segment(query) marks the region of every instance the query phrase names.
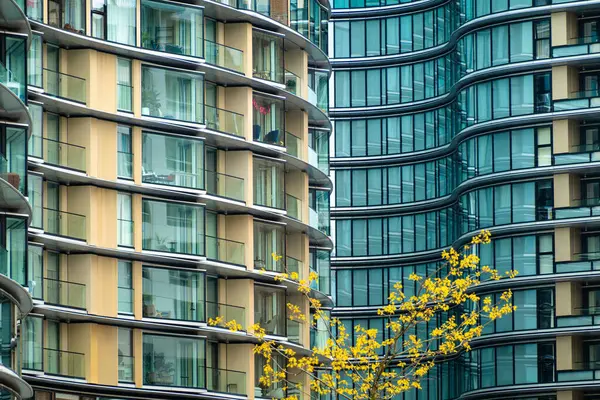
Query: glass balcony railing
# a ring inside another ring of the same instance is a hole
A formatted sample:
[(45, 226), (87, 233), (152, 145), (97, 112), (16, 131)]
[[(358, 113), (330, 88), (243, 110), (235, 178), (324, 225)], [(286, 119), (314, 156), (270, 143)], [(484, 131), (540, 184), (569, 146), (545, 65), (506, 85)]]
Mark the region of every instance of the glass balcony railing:
[(26, 87), (24, 82), (19, 82), (16, 76), (0, 62), (0, 82), (8, 88), (18, 97), (26, 104), (27, 100), (27, 94)]
[(205, 58), (207, 63), (238, 72), (243, 73), (244, 63), (243, 51), (238, 49), (221, 44), (206, 39), (204, 40), (205, 48)]
[(135, 360), (133, 356), (118, 355), (118, 381), (125, 383), (134, 383), (134, 370)]
[(591, 326), (600, 325), (600, 308), (596, 307), (591, 307), (587, 308), (576, 308), (575, 311), (578, 315), (562, 316), (556, 316), (556, 326), (560, 328), (563, 327), (570, 327)]
[(17, 162), (9, 163), (4, 154), (0, 153), (0, 177), (16, 189), (26, 196), (29, 194), (25, 192), (26, 166), (25, 168), (26, 160), (24, 154), (22, 156), (15, 154), (16, 150), (13, 154)]
[[(26, 255), (26, 244), (24, 240), (13, 240), (13, 244), (9, 244), (9, 250), (0, 245), (0, 274), (4, 275), (23, 285), (27, 285), (27, 267), (25, 253)], [(10, 237), (10, 231), (8, 231), (7, 237)]]
[(285, 80), (286, 90), (291, 93), (296, 95), (300, 95), (300, 92), (301, 80), (297, 75), (290, 71), (289, 70), (285, 70), (284, 77), (285, 75)]
[(206, 301), (206, 306), (207, 318), (215, 318), (219, 316), (222, 317), (225, 322), (234, 320), (242, 326), (242, 330), (246, 330), (245, 307), (236, 306), (208, 301)]
[(555, 154), (554, 157), (554, 165), (561, 165), (581, 163), (587, 163), (591, 162), (600, 161), (600, 144), (584, 144), (582, 145), (573, 146), (571, 152), (567, 153)]
[(318, 214), (316, 210), (310, 207), (309, 208), (309, 225), (314, 228), (317, 229), (319, 229), (319, 219)]
[[(142, 315), (146, 318), (152, 318), (199, 322), (204, 320), (204, 311), (201, 305), (201, 301), (195, 300), (181, 299), (175, 292), (180, 289), (174, 285), (168, 288), (170, 293), (163, 293), (159, 295), (155, 293), (142, 293), (144, 303), (142, 309)], [(189, 290), (195, 290), (192, 288), (185, 288)]]
[(43, 88), (48, 95), (84, 104), (87, 104), (86, 89), (86, 80), (82, 78), (44, 68), (43, 71)]
[(46, 138), (43, 138), (44, 157), (44, 161), (49, 164), (60, 166), (66, 168), (72, 169), (77, 171), (86, 172), (86, 148), (82, 146), (67, 143)]
[(47, 208), (43, 208), (43, 212), (45, 216), (44, 221), (44, 231), (50, 234), (61, 236), (63, 236), (85, 241), (87, 239), (86, 230), (86, 217), (83, 215)]
[(134, 221), (122, 219), (117, 219), (117, 242), (118, 246), (129, 247), (133, 247), (134, 245), (133, 234), (134, 236)]
[(287, 337), (290, 342), (299, 344), (303, 344), (303, 332), (304, 324), (299, 321), (288, 319), (287, 320)]
[(118, 151), (117, 154), (117, 177), (122, 178), (131, 179), (133, 176), (133, 154), (131, 153)]
[(295, 258), (290, 256), (286, 256), (286, 269), (288, 274), (294, 273), (298, 274), (299, 279), (303, 279), (303, 262)]
[(79, 283), (51, 279), (46, 277), (44, 280), (44, 300), (46, 303), (68, 307), (82, 309), (86, 309), (86, 285)]
[(302, 204), (301, 200), (292, 195), (286, 193), (286, 207), (287, 215), (297, 220), (302, 221)]
[(240, 137), (244, 137), (244, 115), (223, 109), (207, 105), (205, 105), (205, 115), (206, 121), (205, 123), (208, 129), (231, 134)]
[(166, 174), (159, 174), (150, 170), (150, 166), (144, 170), (147, 171), (142, 174), (142, 182), (152, 184), (173, 186), (200, 190), (204, 189), (204, 175), (205, 174), (171, 170)]
[(207, 390), (214, 392), (226, 393), (230, 394), (243, 395), (247, 395), (246, 384), (246, 373), (239, 371), (206, 367), (207, 385)]
[(574, 254), (571, 261), (567, 261), (557, 262), (555, 265), (555, 273), (564, 273), (583, 272), (600, 270), (600, 252), (590, 252), (586, 253), (582, 253)]
[(286, 145), (287, 153), (293, 156), (301, 159), (302, 141), (300, 138), (290, 132), (286, 132), (286, 137), (285, 141)]
[(326, 328), (311, 327), (310, 332), (310, 347), (311, 349), (315, 347), (322, 351), (327, 345), (327, 341), (330, 337), (329, 332)]
[(216, 260), (218, 261), (240, 265), (245, 265), (245, 247), (244, 243), (226, 239), (207, 235), (205, 236), (206, 246), (206, 255), (208, 259)]
[(43, 349), (44, 355), (44, 372), (53, 375), (59, 375), (74, 378), (85, 379), (85, 355), (82, 353), (46, 348)]
[(600, 53), (600, 37), (595, 35), (593, 36), (581, 37), (569, 39), (567, 45), (555, 46), (552, 47), (552, 57), (556, 58), (580, 55)]
[(573, 362), (572, 366), (573, 368), (569, 370), (560, 370), (556, 371), (557, 377), (557, 382), (574, 381), (581, 381), (596, 380), (600, 379), (600, 361), (591, 360), (593, 361), (577, 362)]
[(578, 199), (572, 201), (570, 206), (566, 207), (557, 207), (552, 210), (554, 219), (582, 218), (585, 217), (600, 216), (600, 199), (592, 198), (576, 200)]
[(118, 286), (118, 313), (132, 314), (134, 310), (133, 311), (134, 301), (134, 289), (127, 287), (122, 287)]
[(206, 170), (206, 190), (208, 194), (219, 196), (241, 201), (245, 201), (244, 192), (244, 179), (234, 176), (220, 173), (213, 171)]

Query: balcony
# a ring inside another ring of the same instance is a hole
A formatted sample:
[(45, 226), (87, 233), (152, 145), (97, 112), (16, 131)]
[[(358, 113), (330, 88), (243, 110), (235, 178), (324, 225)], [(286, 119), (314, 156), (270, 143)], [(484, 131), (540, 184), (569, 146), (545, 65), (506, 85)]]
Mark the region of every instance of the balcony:
[(43, 87), (46, 94), (50, 96), (67, 100), (83, 104), (87, 104), (86, 85), (86, 80), (79, 77), (44, 68), (43, 71)]
[(311, 248), (309, 258), (310, 256), (309, 269), (311, 272), (315, 272), (318, 276), (318, 280), (312, 281), (310, 284), (311, 289), (320, 291), (328, 295), (329, 295), (331, 290), (330, 254), (328, 250), (320, 250)]
[(303, 262), (295, 258), (290, 256), (286, 256), (286, 272), (289, 274), (295, 273), (297, 274), (299, 278), (297, 279), (303, 279), (304, 277), (304, 272)]
[(567, 207), (554, 208), (554, 219), (578, 218), (596, 216), (600, 216), (600, 198), (585, 198), (583, 199), (577, 199), (573, 200), (571, 205)]
[(3, 226), (2, 233), (6, 241), (6, 248), (0, 246), (0, 273), (14, 280), (23, 286), (27, 286), (29, 279), (27, 275), (28, 268), (27, 259), (27, 253), (28, 249), (27, 242), (27, 222), (26, 218), (19, 218), (7, 217), (0, 222)]
[(142, 199), (142, 215), (143, 219), (142, 232), (142, 249), (147, 250), (201, 256), (205, 255), (204, 231), (205, 227), (203, 206)]
[[(245, 313), (246, 311), (244, 307), (235, 306), (227, 304), (206, 301), (207, 320), (210, 318), (214, 319), (219, 316), (222, 317), (225, 322), (234, 320), (242, 326), (242, 330), (245, 331), (247, 327), (246, 328), (246, 324)], [(224, 324), (219, 326), (224, 327)]]
[(580, 315), (560, 316), (556, 316), (556, 325), (558, 328), (567, 327), (572, 327), (593, 326), (600, 325), (600, 309), (597, 307), (592, 307), (588, 308), (576, 308), (574, 311)]
[(600, 90), (596, 89), (594, 90), (586, 90), (575, 92), (570, 93), (569, 98), (565, 99), (555, 100), (553, 101), (553, 105), (554, 111), (563, 111), (600, 107)]
[(44, 286), (44, 301), (49, 304), (85, 310), (86, 308), (86, 285), (79, 283), (58, 280), (45, 277), (43, 278)]
[(216, 131), (226, 133), (244, 138), (244, 115), (227, 110), (207, 105), (205, 105), (205, 115), (206, 119), (205, 123), (207, 128)]
[[(284, 50), (283, 41), (283, 37), (257, 30), (253, 30), (252, 35), (252, 47), (253, 77), (278, 83), (284, 84), (284, 73), (283, 56)], [(264, 2), (268, 7), (270, 3)], [(261, 1), (255, 2), (256, 3), (264, 3)]]
[(179, 4), (147, 0), (141, 0), (141, 46), (146, 49), (193, 57), (204, 57), (203, 34), (204, 30), (203, 23), (204, 19), (203, 8), (186, 6)]
[(85, 355), (81, 353), (47, 348), (43, 348), (44, 362), (43, 361), (44, 372), (47, 374), (63, 376), (72, 378), (85, 379)]
[(301, 80), (297, 75), (290, 71), (286, 70), (285, 71), (285, 80), (286, 90), (291, 93), (296, 95), (301, 96), (300, 88), (301, 84)]
[(299, 321), (294, 320), (287, 318), (287, 337), (290, 342), (298, 344), (303, 345), (303, 339), (304, 323)]
[(600, 361), (587, 361), (585, 362), (573, 362), (573, 369), (569, 370), (557, 370), (557, 382), (576, 381), (583, 381), (600, 380)]
[(282, 99), (254, 94), (252, 102), (253, 104), (253, 141), (278, 146), (285, 146), (285, 133), (284, 129), (285, 113), (285, 105)]
[(570, 153), (563, 153), (554, 155), (554, 165), (561, 165), (581, 163), (586, 163), (600, 161), (600, 144), (592, 144), (585, 144), (573, 146)]
[(5, 147), (2, 151), (6, 154), (0, 153), (0, 177), (25, 196), (29, 194), (25, 191), (27, 179), (27, 171), (26, 142), (27, 144), (26, 130), (18, 128), (11, 128), (4, 132), (6, 139), (4, 145)]
[(142, 91), (141, 95), (142, 107), (142, 116), (158, 118), (197, 124), (204, 124), (204, 79), (202, 74), (190, 72), (185, 72), (142, 65)]
[(574, 254), (571, 261), (557, 262), (555, 265), (555, 273), (563, 273), (584, 272), (600, 270), (600, 252), (591, 252), (589, 253), (582, 253)]
[(246, 373), (239, 371), (216, 368), (206, 367), (207, 385), (207, 391), (232, 394), (245, 396), (247, 394), (246, 381)]
[[(2, 84), (12, 91), (23, 103), (27, 104), (26, 78), (23, 73), (21, 77), (7, 68), (0, 62), (0, 83)], [(14, 68), (20, 68), (17, 64)], [(24, 57), (23, 59), (23, 63), (24, 65)], [(21, 68), (25, 66), (21, 66)]]
[(43, 228), (46, 233), (59, 236), (67, 237), (73, 239), (85, 241), (87, 240), (86, 227), (86, 218), (84, 215), (72, 213), (64, 211), (47, 208), (43, 207), (44, 220), (44, 224)]
[(45, 163), (62, 167), (82, 172), (86, 172), (86, 149), (85, 147), (46, 138), (42, 138), (44, 151), (44, 159)]
[(286, 297), (284, 289), (277, 289), (270, 287), (255, 285), (254, 290), (254, 323), (257, 323), (264, 328), (267, 334), (286, 337)]
[(207, 259), (239, 265), (245, 265), (245, 245), (244, 243), (217, 237), (207, 235), (205, 236), (206, 246), (206, 255)]
[(302, 219), (302, 204), (301, 200), (287, 193), (286, 194), (286, 207), (287, 215), (299, 221), (303, 220)]
[(204, 304), (204, 293), (205, 289), (204, 274), (194, 271), (170, 269), (144, 266), (142, 272), (142, 298), (143, 302), (142, 315), (146, 318), (152, 318), (199, 322), (205, 321)]
[(600, 51), (600, 38), (597, 36), (590, 36), (584, 37), (573, 38), (569, 40), (567, 45), (557, 46), (552, 46), (552, 57), (554, 58), (574, 56), (599, 53)]
[(143, 344), (143, 368), (142, 373), (144, 385), (151, 385), (199, 389), (206, 388), (205, 375), (205, 368), (206, 362), (204, 353), (205, 339), (162, 335), (144, 333), (142, 338)]
[(327, 175), (329, 175), (329, 132), (313, 129), (309, 129), (309, 139), (308, 160), (309, 164), (317, 168)]
[(242, 50), (231, 47), (205, 39), (204, 41), (205, 51), (205, 58), (207, 63), (244, 74), (244, 55)]
[(240, 201), (245, 201), (244, 188), (245, 179), (234, 176), (213, 171), (206, 170), (206, 190), (208, 194), (214, 195)]
[(284, 183), (285, 172), (284, 169), (284, 164), (260, 158), (254, 157), (253, 162), (254, 196), (254, 204), (271, 208), (285, 210)]

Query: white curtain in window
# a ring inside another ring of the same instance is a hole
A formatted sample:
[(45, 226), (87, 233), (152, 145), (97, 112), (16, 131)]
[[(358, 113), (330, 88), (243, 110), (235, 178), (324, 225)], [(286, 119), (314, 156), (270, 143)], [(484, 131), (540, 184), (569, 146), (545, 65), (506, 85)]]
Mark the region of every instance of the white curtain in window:
[(135, 21), (136, 13), (136, 0), (108, 0), (107, 7), (107, 39), (111, 41), (134, 46), (135, 44), (135, 29), (136, 25)]

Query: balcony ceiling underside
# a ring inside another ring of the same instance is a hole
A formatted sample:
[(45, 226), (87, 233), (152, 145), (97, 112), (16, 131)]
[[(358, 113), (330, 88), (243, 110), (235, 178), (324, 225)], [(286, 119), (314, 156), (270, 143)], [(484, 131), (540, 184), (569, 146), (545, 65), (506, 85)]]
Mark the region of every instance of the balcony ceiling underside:
[(27, 18), (24, 13), (14, 0), (0, 0), (0, 28), (10, 30), (14, 32), (24, 34), (28, 36), (28, 45), (31, 41), (32, 35), (31, 27)]
[(31, 219), (32, 211), (31, 206), (23, 194), (14, 186), (5, 179), (7, 178), (4, 174), (0, 174), (0, 211), (5, 212), (10, 212), (18, 214), (26, 215)]
[[(26, 106), (8, 87), (1, 83), (0, 84), (0, 119), (30, 126), (32, 125), (31, 117)], [(30, 129), (28, 132), (28, 137), (32, 134)]]
[(33, 397), (33, 390), (31, 386), (20, 377), (16, 373), (5, 366), (0, 364), (0, 386), (4, 387), (10, 391), (18, 397), (24, 399), (28, 399)]

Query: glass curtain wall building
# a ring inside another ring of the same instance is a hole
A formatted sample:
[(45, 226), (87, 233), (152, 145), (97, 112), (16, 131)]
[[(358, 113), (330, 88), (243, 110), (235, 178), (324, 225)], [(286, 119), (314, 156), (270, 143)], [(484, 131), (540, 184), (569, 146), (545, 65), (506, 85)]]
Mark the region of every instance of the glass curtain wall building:
[[(45, 400), (73, 400), (151, 398), (237, 399), (282, 398), (298, 393), (296, 386), (263, 386), (259, 380), (265, 360), (253, 354), (254, 339), (245, 331), (257, 321), (283, 346), (311, 348), (311, 326), (288, 320), (286, 303), (292, 303), (309, 313), (309, 300), (297, 291), (298, 282), (274, 280), (276, 274), (289, 270), (305, 280), (312, 270), (323, 276), (310, 293), (331, 308), (329, 255), (333, 247), (329, 229), (329, 195), (333, 188), (329, 175), (328, 80), (332, 70), (327, 54), (329, 1), (272, 0), (203, 2), (184, 0), (0, 0), (0, 251), (0, 315), (2, 320), (0, 384), (17, 397)], [(223, 324), (209, 327), (209, 319), (218, 317), (239, 323), (241, 330), (233, 333)], [(307, 377), (289, 376), (289, 380), (308, 388)]]
[[(473, 351), (434, 369), (420, 391), (406, 393), (402, 399), (502, 399), (579, 400), (600, 398), (600, 339), (598, 299), (600, 250), (600, 87), (600, 7), (592, 1), (551, 0), (455, 1), (334, 0), (330, 31), (333, 72), (330, 94), (330, 113), (336, 130), (331, 145), (331, 166), (335, 189), (331, 199), (332, 233), (336, 243), (332, 261), (332, 291), (336, 306), (331, 314), (342, 319), (348, 328), (358, 325), (380, 329), (385, 340), (384, 321), (376, 315), (395, 282), (403, 282), (408, 295), (416, 291), (410, 273), (425, 274), (436, 269), (443, 249), (464, 244), (483, 227), (493, 232), (492, 244), (477, 250), (483, 263), (502, 271), (518, 270), (520, 275), (511, 282), (517, 312), (485, 328), (484, 335), (473, 342)], [(479, 290), (488, 294), (501, 293), (505, 287), (493, 284)], [(431, 327), (415, 333), (424, 338)]]

